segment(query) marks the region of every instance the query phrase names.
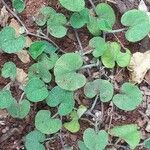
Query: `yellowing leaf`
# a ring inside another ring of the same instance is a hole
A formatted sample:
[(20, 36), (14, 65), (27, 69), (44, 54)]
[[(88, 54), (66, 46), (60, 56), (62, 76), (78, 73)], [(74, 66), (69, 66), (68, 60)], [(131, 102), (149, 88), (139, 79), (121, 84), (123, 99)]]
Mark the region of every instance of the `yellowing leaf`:
[(25, 50), (21, 50), (23, 51), (20, 51), (16, 53), (19, 59), (24, 63), (29, 63), (30, 61), (30, 57), (27, 51)]
[(16, 80), (23, 85), (25, 85), (28, 80), (28, 76), (24, 71), (23, 69), (17, 68), (17, 73)]
[(133, 54), (133, 55), (131, 59), (130, 63), (128, 67), (128, 69), (130, 72), (130, 78), (131, 82), (135, 83), (139, 83), (137, 84), (141, 83), (146, 73), (150, 68), (150, 50), (144, 53), (137, 52)]

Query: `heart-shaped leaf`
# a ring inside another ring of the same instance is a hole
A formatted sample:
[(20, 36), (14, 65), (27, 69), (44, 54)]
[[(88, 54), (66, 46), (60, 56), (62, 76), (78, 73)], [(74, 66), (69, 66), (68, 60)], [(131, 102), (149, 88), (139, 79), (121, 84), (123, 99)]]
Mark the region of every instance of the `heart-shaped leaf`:
[(57, 84), (63, 89), (71, 91), (74, 91), (84, 86), (86, 82), (86, 79), (84, 75), (77, 73), (76, 74), (76, 70), (80, 69), (83, 63), (83, 60), (81, 56), (77, 53), (69, 53), (62, 55), (58, 60), (55, 65), (54, 70), (55, 79)]
[(98, 26), (99, 24), (99, 29), (102, 30), (107, 30), (105, 31), (110, 30), (111, 30), (114, 24), (116, 19), (114, 11), (111, 7), (111, 6), (105, 3), (101, 3), (97, 5), (95, 10), (97, 15), (98, 15), (99, 19), (99, 23)]
[(114, 90), (113, 91), (113, 86), (109, 81), (100, 79), (96, 79), (98, 80), (94, 80), (93, 82), (89, 82), (85, 85), (84, 89), (84, 93), (88, 98), (92, 98), (96, 96), (97, 95), (101, 96), (100, 97), (100, 100), (103, 102), (107, 102), (111, 100), (113, 96)]
[(42, 101), (48, 96), (48, 91), (46, 87), (46, 86), (43, 81), (42, 81), (38, 78), (31, 78), (28, 82), (24, 89), (25, 95), (26, 93), (27, 99), (28, 99), (33, 102), (37, 102)]
[(150, 24), (149, 17), (146, 12), (139, 10), (137, 10), (133, 9), (135, 10), (130, 10), (128, 11), (123, 15), (121, 19), (121, 23), (125, 26), (129, 27), (128, 31), (126, 33), (126, 37), (128, 41), (132, 42), (136, 42), (141, 40), (146, 36), (147, 36), (150, 31)]
[(89, 22), (89, 10), (86, 8), (82, 10), (83, 11), (73, 13), (70, 19), (70, 23), (73, 28), (77, 28), (77, 29), (82, 27), (87, 23)]
[(65, 36), (67, 33), (67, 28), (65, 26), (67, 22), (66, 18), (63, 14), (59, 13), (56, 14), (52, 17), (48, 19), (47, 23), (47, 27), (50, 34), (55, 37), (57, 38), (61, 38)]
[(36, 114), (35, 121), (35, 127), (41, 132), (45, 134), (52, 134), (57, 132), (61, 129), (62, 125), (61, 120), (57, 119), (55, 119), (51, 118), (51, 114), (50, 111), (46, 110), (41, 110)]
[(22, 50), (24, 47), (26, 42), (25, 37), (21, 35), (18, 37), (16, 37), (16, 33), (14, 28), (8, 26), (4, 28), (0, 31), (0, 49), (1, 49), (6, 53), (15, 53)]
[(84, 9), (85, 5), (85, 1), (83, 0), (59, 0), (60, 4), (65, 8), (69, 10), (74, 12), (75, 11), (79, 12), (80, 11)]
[(10, 91), (8, 90), (1, 90), (0, 93), (0, 109), (4, 109), (10, 107), (14, 100), (14, 98), (12, 96)]
[(18, 104), (16, 100), (14, 100), (10, 107), (7, 108), (7, 110), (9, 113), (13, 118), (17, 118), (21, 119), (25, 118), (28, 114), (30, 110), (30, 102), (27, 100), (23, 100), (20, 102)]
[(12, 62), (6, 62), (3, 66), (2, 71), (1, 69), (1, 73), (2, 77), (7, 78), (11, 77), (9, 78), (14, 79), (16, 78), (17, 70), (16, 65)]
[(140, 105), (142, 101), (142, 93), (138, 87), (130, 83), (124, 83), (121, 88), (121, 90), (120, 94), (116, 94), (113, 98), (113, 100), (112, 100), (115, 105), (119, 108), (126, 111), (130, 111), (135, 109), (139, 106), (137, 105)]
[(70, 122), (64, 123), (64, 127), (69, 131), (73, 133), (75, 133), (79, 131), (80, 129), (80, 125), (78, 121), (79, 119), (78, 115), (76, 111), (74, 111), (70, 114), (71, 120)]
[(150, 149), (150, 138), (149, 138), (145, 140), (144, 143), (144, 147), (148, 149)]
[(75, 103), (74, 98), (74, 93), (72, 92), (61, 89), (59, 86), (57, 86), (53, 88), (49, 93), (49, 95), (46, 100), (47, 104), (51, 107), (54, 107), (59, 106), (58, 109), (58, 113), (61, 115), (66, 115), (70, 113), (74, 107)]
[(130, 125), (117, 126), (111, 129), (110, 132), (111, 135), (114, 136), (118, 137), (124, 140), (129, 144), (131, 149), (135, 149), (138, 144), (139, 144), (141, 136), (139, 131), (138, 130), (138, 126), (135, 124), (128, 124)]
[(91, 39), (89, 43), (89, 45), (93, 50), (94, 48), (93, 55), (95, 57), (99, 57), (103, 55), (107, 48), (107, 44), (103, 38), (99, 37), (95, 37)]
[(46, 138), (44, 134), (36, 130), (34, 131), (33, 131), (26, 135), (25, 140), (25, 144), (26, 150), (45, 150), (45, 148), (43, 144), (41, 143), (44, 142)]
[(101, 58), (102, 60), (102, 62), (106, 68), (113, 68), (115, 65), (115, 61), (120, 67), (124, 67), (128, 66), (129, 62), (130, 64), (131, 54), (130, 52), (127, 48), (126, 51), (127, 52), (123, 53), (120, 51), (121, 49), (120, 45), (116, 42), (111, 42), (107, 43), (108, 47), (107, 45), (107, 50), (105, 50), (105, 51)]
[(25, 8), (25, 2), (22, 0), (12, 0), (12, 4), (14, 9), (19, 13), (21, 13)]
[(94, 129), (89, 128), (85, 130), (83, 135), (83, 139), (86, 146), (89, 150), (104, 150), (108, 143), (108, 135), (106, 131), (102, 130), (100, 130), (97, 134), (94, 130)]
[(28, 73), (28, 77), (31, 78), (35, 77), (40, 78), (46, 83), (49, 83), (50, 82), (52, 77), (51, 76), (51, 75), (48, 69), (46, 68), (45, 63), (41, 62), (39, 62), (34, 64), (29, 68)]
[(38, 25), (41, 26), (45, 25), (48, 19), (52, 17), (54, 17), (52, 16), (56, 14), (56, 11), (51, 7), (45, 7), (45, 6), (41, 8), (40, 9), (36, 17), (36, 20), (35, 20)]

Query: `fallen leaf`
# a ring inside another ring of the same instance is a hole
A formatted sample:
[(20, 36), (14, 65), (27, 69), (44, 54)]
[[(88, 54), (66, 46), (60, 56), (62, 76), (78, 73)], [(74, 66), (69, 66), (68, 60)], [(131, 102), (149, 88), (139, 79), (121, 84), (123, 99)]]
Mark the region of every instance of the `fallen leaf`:
[(27, 73), (25, 73), (23, 69), (17, 68), (17, 74), (16, 79), (20, 84), (25, 85), (26, 84), (28, 80), (28, 77)]
[(26, 43), (25, 47), (27, 48), (31, 46), (30, 45), (32, 44), (32, 42), (31, 38), (27, 36), (26, 39)]
[(138, 9), (142, 11), (148, 12), (148, 9), (144, 1), (145, 0), (141, 0), (139, 4)]
[(146, 129), (144, 129), (148, 132), (150, 132), (150, 120), (147, 124)]
[(30, 61), (30, 57), (27, 51), (26, 50), (22, 50), (16, 53), (16, 54), (20, 60), (24, 63), (29, 63)]
[(133, 54), (132, 58), (131, 59), (130, 63), (128, 67), (128, 69), (130, 72), (130, 78), (131, 82), (135, 83), (139, 83), (138, 84), (142, 82), (145, 76), (145, 75), (150, 68), (150, 50), (144, 53), (137, 52)]
[(0, 24), (2, 27), (6, 26), (7, 21), (8, 21), (9, 16), (8, 11), (7, 11), (5, 6), (3, 6), (2, 10), (1, 8), (0, 20)]

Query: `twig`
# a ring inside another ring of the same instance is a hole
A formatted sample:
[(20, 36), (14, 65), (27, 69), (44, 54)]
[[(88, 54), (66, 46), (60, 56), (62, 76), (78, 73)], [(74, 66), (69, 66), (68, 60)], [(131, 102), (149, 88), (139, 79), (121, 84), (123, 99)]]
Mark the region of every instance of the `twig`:
[(95, 12), (96, 7), (92, 0), (89, 0), (89, 1), (92, 6)]

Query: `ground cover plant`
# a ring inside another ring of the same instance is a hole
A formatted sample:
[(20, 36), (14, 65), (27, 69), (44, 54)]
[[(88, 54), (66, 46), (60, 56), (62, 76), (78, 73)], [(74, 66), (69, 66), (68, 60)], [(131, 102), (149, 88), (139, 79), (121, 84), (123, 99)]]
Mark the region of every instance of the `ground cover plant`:
[[(150, 50), (146, 49), (146, 53), (140, 52), (135, 53), (130, 46), (125, 46), (124, 42), (134, 45), (139, 43), (148, 38), (146, 45), (150, 44), (150, 15), (148, 2), (141, 0), (137, 2), (138, 7), (128, 9), (122, 13), (117, 13), (116, 8), (117, 2), (113, 0), (100, 1), (84, 0), (58, 0), (55, 2), (58, 6), (53, 7), (53, 2), (42, 6), (40, 5), (32, 17), (35, 30), (29, 30), (26, 24), (22, 18), (28, 6), (26, 1), (20, 0), (15, 0), (9, 1), (1, 0), (2, 9), (0, 19), (0, 58), (8, 55), (8, 60), (2, 62), (1, 69), (1, 76), (0, 80), (6, 80), (7, 83), (2, 86), (0, 92), (0, 109), (7, 114), (7, 118), (14, 118), (14, 122), (26, 124), (27, 130), (23, 129), (18, 143), (13, 141), (13, 146), (8, 148), (9, 144), (2, 144), (1, 149), (15, 149), (38, 150), (58, 149), (71, 150), (75, 149), (84, 150), (125, 149), (123, 150), (138, 149), (150, 149), (150, 122), (149, 118), (150, 114), (150, 85), (148, 72), (150, 68)], [(6, 143), (11, 140), (11, 136), (17, 134), (19, 129), (13, 128), (13, 130), (8, 129), (9, 136), (5, 130), (0, 139), (0, 143)], [(67, 37), (76, 41), (78, 46), (74, 49), (70, 51), (66, 51), (60, 43), (67, 43)], [(136, 116), (130, 115), (133, 120), (135, 116), (135, 121), (130, 120), (126, 122), (129, 116), (123, 119), (126, 114), (133, 114), (138, 111), (142, 116), (140, 121), (136, 119)], [(86, 45), (84, 47), (79, 35), (83, 30), (88, 36)], [(10, 57), (14, 57), (24, 64), (29, 64), (24, 68), (19, 68), (20, 64)], [(123, 43), (117, 35), (121, 33), (124, 39)], [(119, 123), (119, 119), (124, 120), (124, 122)], [(17, 88), (17, 94), (13, 90)], [(0, 125), (3, 125), (3, 121), (0, 121)], [(120, 112), (125, 115), (119, 115)], [(118, 23), (119, 27), (115, 28)], [(15, 127), (15, 123), (11, 126)], [(138, 78), (138, 81), (133, 80)], [(76, 136), (74, 141), (72, 139)]]

